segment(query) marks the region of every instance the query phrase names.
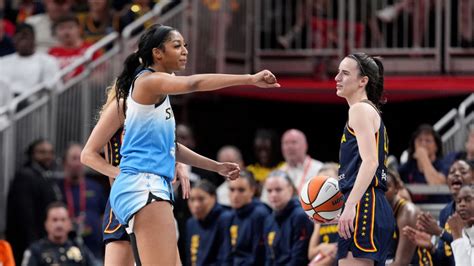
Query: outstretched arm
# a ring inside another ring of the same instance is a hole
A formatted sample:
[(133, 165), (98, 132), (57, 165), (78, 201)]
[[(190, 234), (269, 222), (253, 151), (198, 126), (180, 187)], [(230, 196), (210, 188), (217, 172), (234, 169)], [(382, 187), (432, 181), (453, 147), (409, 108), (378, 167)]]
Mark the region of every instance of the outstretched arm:
[(140, 84), (145, 90), (150, 91), (157, 95), (169, 95), (184, 94), (197, 91), (209, 91), (221, 89), (227, 87), (243, 85), (252, 85), (264, 88), (278, 87), (280, 86), (272, 72), (267, 70), (263, 70), (253, 75), (240, 75), (218, 74), (201, 74), (189, 76), (175, 76), (164, 73), (155, 73), (147, 75), (136, 81), (136, 85)]
[(114, 102), (108, 105), (101, 115), (99, 120), (92, 132), (81, 154), (81, 163), (97, 171), (106, 176), (114, 178), (120, 173), (120, 169), (108, 163), (100, 154), (101, 151), (117, 130), (122, 126), (124, 119), (122, 108), (123, 101), (120, 102), (118, 107)]
[(176, 160), (182, 163), (200, 168), (211, 171), (216, 172), (223, 176), (232, 180), (237, 178), (239, 175), (240, 169), (238, 165), (234, 163), (224, 162), (219, 162), (212, 160), (197, 153), (188, 148), (178, 142), (176, 152)]

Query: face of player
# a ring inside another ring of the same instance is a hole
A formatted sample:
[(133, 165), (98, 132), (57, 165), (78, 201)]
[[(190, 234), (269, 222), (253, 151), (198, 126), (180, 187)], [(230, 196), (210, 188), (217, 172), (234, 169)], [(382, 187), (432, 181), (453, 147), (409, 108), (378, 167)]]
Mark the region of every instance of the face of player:
[(190, 196), (188, 202), (188, 206), (192, 215), (197, 219), (201, 220), (205, 219), (211, 210), (214, 206), (216, 202), (216, 198), (203, 190), (199, 188), (193, 188), (190, 193)]
[(267, 179), (265, 183), (265, 188), (268, 194), (269, 202), (273, 210), (279, 211), (285, 208), (291, 199), (293, 195), (293, 189), (290, 184), (286, 181), (284, 177), (278, 176), (272, 177)]
[(44, 141), (35, 146), (33, 153), (32, 159), (44, 167), (44, 168), (49, 169), (51, 168), (54, 161), (54, 152), (52, 144), (46, 141)]
[(247, 179), (241, 177), (237, 179), (232, 181), (229, 181), (229, 190), (230, 204), (233, 209), (238, 209), (250, 203), (251, 203), (255, 191), (254, 190), (250, 185)]
[(463, 185), (468, 185), (472, 183), (472, 172), (470, 167), (468, 163), (462, 160), (458, 160), (453, 163), (450, 168), (448, 174), (447, 179), (447, 183), (449, 187), (451, 192), (454, 196), (458, 195), (458, 194), (460, 190)]
[(164, 43), (164, 50), (158, 49), (154, 52), (158, 58), (159, 64), (163, 71), (167, 73), (171, 73), (184, 70), (186, 66), (188, 51), (186, 47), (187, 45), (184, 40), (182, 36), (179, 32), (175, 31), (171, 31), (169, 34), (169, 40)]
[(257, 157), (258, 162), (265, 166), (270, 164), (272, 150), (271, 141), (270, 139), (262, 138), (258, 138), (255, 140), (254, 147), (255, 153)]
[(80, 42), (81, 38), (79, 25), (76, 22), (72, 21), (67, 21), (62, 23), (61, 23), (56, 27), (55, 32), (56, 36), (60, 43), (66, 46), (67, 47), (75, 46), (76, 45)]
[(471, 187), (465, 186), (459, 191), (459, 193), (456, 199), (456, 212), (460, 215), (463, 220), (468, 220), (474, 217), (474, 191)]
[(359, 89), (363, 88), (367, 81), (367, 77), (362, 77), (358, 74), (360, 72), (357, 61), (351, 58), (347, 57), (340, 62), (338, 70), (338, 74), (335, 76), (336, 86), (337, 92), (336, 93), (339, 97), (348, 98), (355, 94)]
[(47, 215), (47, 219), (45, 223), (45, 227), (48, 234), (48, 238), (53, 241), (64, 241), (67, 239), (69, 231), (71, 230), (71, 223), (66, 209), (62, 207), (58, 207), (50, 209)]
[(66, 171), (69, 176), (69, 177), (73, 179), (77, 179), (83, 176), (84, 168), (80, 160), (80, 157), (82, 150), (81, 146), (75, 145), (71, 147), (68, 149), (65, 160), (64, 167), (65, 173)]
[(436, 153), (438, 149), (436, 145), (435, 139), (433, 135), (429, 133), (420, 133), (415, 139), (415, 150), (417, 146), (418, 147), (423, 147), (427, 150), (429, 158), (436, 156)]

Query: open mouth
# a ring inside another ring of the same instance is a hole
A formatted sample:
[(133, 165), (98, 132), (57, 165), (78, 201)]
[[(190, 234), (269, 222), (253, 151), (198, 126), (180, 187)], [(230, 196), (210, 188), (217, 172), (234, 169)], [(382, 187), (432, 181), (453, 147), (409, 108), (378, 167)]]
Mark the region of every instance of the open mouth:
[(461, 189), (461, 188), (463, 184), (463, 182), (459, 180), (456, 180), (451, 183), (451, 187), (454, 189), (459, 189), (457, 190)]
[(466, 217), (467, 219), (468, 213), (466, 210), (462, 209), (458, 209), (457, 211), (458, 213), (461, 217), (461, 218), (465, 219)]

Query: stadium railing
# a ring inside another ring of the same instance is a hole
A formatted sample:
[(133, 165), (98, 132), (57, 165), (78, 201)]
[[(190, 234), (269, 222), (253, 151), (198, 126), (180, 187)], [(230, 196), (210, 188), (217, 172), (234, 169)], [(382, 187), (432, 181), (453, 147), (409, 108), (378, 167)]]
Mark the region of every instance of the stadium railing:
[[(444, 40), (445, 45), (444, 54), (444, 66), (447, 73), (451, 73), (474, 72), (474, 64), (472, 63), (474, 59), (474, 19), (472, 15), (474, 12), (474, 1), (457, 0), (459, 1), (444, 0), (445, 16), (444, 31), (445, 29)], [(463, 37), (462, 31), (465, 30), (470, 31), (470, 37)], [(466, 6), (462, 5), (461, 2), (467, 4)], [(462, 28), (467, 27), (467, 30)]]

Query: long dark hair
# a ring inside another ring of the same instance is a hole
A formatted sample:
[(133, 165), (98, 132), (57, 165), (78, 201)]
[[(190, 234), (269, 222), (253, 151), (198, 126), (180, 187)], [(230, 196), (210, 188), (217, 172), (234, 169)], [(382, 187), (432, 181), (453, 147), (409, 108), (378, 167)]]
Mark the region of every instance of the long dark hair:
[[(121, 74), (118, 77), (115, 85), (117, 105), (119, 104), (119, 99), (126, 99), (128, 96), (130, 87), (138, 71), (142, 68), (148, 67), (153, 64), (153, 48), (158, 48), (164, 51), (165, 50), (164, 43), (169, 40), (171, 31), (177, 31), (174, 28), (158, 24), (154, 24), (143, 33), (140, 38), (138, 44), (138, 50), (128, 56), (125, 60)], [(123, 108), (124, 116), (126, 112), (126, 103), (124, 100)]]
[(356, 53), (346, 56), (354, 60), (358, 63), (359, 73), (360, 76), (368, 76), (368, 82), (365, 88), (368, 99), (376, 106), (380, 109), (381, 105), (385, 104), (386, 100), (383, 98), (384, 84), (384, 68), (380, 58), (378, 57), (372, 57), (364, 53)]

